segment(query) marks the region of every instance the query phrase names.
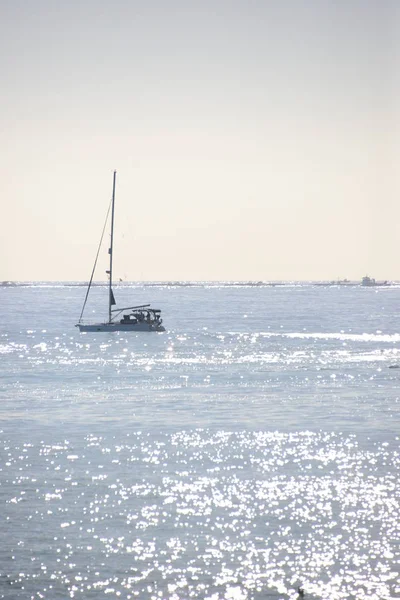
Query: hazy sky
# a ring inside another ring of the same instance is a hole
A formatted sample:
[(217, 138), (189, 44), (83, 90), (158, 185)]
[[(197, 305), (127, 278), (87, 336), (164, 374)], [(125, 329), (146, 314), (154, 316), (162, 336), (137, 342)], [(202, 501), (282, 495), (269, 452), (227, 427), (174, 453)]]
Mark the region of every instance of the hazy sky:
[[(223, 279), (250, 280), (361, 278), (366, 273), (381, 279), (400, 279), (400, 189), (399, 180), (400, 2), (394, 0), (72, 0), (0, 0), (1, 164), (0, 193), (2, 208), (0, 280), (88, 280), (111, 194), (113, 169), (117, 169), (115, 276), (129, 280)], [(97, 279), (104, 279), (105, 251)]]

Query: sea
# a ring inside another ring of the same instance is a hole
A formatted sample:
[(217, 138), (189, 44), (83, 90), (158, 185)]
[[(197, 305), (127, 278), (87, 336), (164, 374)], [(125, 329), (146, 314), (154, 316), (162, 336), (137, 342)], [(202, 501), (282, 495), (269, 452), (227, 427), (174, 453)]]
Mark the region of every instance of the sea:
[[(37, 283), (0, 286), (1, 317), (0, 330), (1, 377), (0, 404), (0, 598), (11, 600), (65, 599), (218, 600), (305, 599), (310, 600), (386, 600), (400, 598), (400, 285), (370, 287), (308, 283), (195, 282), (123, 283), (114, 289), (118, 305), (147, 304), (161, 309), (166, 333), (80, 333), (76, 325), (86, 293), (85, 287), (76, 283)], [(97, 321), (107, 317), (107, 288), (93, 286), (84, 319)]]

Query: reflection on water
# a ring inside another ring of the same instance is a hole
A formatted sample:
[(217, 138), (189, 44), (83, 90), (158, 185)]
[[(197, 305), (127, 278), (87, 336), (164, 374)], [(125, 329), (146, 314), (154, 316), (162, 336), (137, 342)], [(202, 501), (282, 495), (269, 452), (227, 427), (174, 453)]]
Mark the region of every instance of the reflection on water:
[[(81, 288), (53, 287), (21, 287), (1, 289), (6, 326), (1, 331), (2, 387), (0, 391), (0, 495), (3, 538), (0, 547), (0, 597), (8, 600), (81, 598), (249, 600), (298, 598), (299, 585), (310, 600), (386, 600), (400, 597), (399, 376), (399, 347), (398, 309), (400, 289), (380, 290), (299, 287), (233, 286), (154, 287), (154, 302), (162, 308), (170, 332), (158, 335), (82, 335), (72, 327), (81, 304)], [(14, 307), (30, 307), (28, 314)]]
[(296, 588), (301, 583), (310, 598), (391, 598), (400, 595), (398, 572), (392, 561), (399, 553), (400, 531), (398, 521), (400, 494), (397, 486), (400, 462), (397, 446), (384, 443), (371, 449), (360, 446), (355, 437), (331, 434), (262, 432), (214, 432), (199, 430), (155, 437), (144, 433), (108, 436), (90, 436), (49, 443), (44, 440), (17, 446), (5, 438), (0, 452), (6, 458), (2, 469), (3, 532), (1, 585), (3, 598), (54, 597), (91, 597), (93, 591), (129, 598), (232, 598), (297, 597)]

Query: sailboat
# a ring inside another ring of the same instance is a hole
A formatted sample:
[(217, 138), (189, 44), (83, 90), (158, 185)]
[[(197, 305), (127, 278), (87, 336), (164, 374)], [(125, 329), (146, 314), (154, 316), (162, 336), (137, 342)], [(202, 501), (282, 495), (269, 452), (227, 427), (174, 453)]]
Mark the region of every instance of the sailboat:
[(83, 323), (83, 315), (91, 286), (104, 233), (105, 225), (104, 227), (87, 291), (80, 317), (77, 326), (81, 332), (115, 332), (119, 331), (142, 332), (161, 332), (165, 331), (161, 317), (161, 310), (152, 308), (150, 304), (146, 304), (122, 308), (117, 308), (112, 286), (113, 282), (113, 248), (114, 226), (115, 193), (116, 181), (116, 171), (113, 172), (113, 184), (111, 206), (111, 226), (110, 247), (108, 251), (110, 259), (109, 268), (106, 272), (109, 278), (108, 293), (108, 321), (101, 323)]

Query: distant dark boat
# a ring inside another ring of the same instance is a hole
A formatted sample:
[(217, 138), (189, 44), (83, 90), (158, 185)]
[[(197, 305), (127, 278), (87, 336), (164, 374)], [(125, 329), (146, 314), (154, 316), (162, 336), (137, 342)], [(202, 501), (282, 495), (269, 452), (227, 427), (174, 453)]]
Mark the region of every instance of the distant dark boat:
[(361, 285), (367, 287), (385, 286), (389, 286), (391, 284), (387, 281), (376, 281), (375, 279), (370, 277), (366, 275), (362, 278)]

